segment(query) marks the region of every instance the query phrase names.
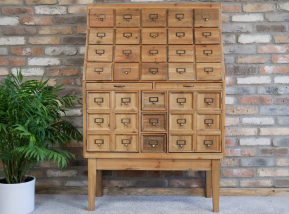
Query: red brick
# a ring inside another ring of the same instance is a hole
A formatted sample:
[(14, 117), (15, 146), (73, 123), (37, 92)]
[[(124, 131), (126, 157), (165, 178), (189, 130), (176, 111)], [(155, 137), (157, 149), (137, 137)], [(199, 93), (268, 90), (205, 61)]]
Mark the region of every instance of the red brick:
[(33, 12), (31, 8), (3, 8), (3, 13), (6, 14), (33, 14)]
[(255, 151), (252, 149), (226, 149), (225, 151), (225, 155), (228, 156), (253, 156), (255, 155)]
[(62, 80), (62, 84), (67, 85), (82, 85), (82, 78), (74, 78), (72, 79), (64, 79)]
[(285, 53), (289, 51), (289, 46), (282, 46), (272, 45), (268, 45), (266, 46), (262, 46), (258, 47), (258, 53)]
[(263, 148), (265, 149), (261, 149), (261, 154), (264, 155), (274, 155), (272, 156), (279, 155), (287, 155), (288, 153), (288, 149), (286, 148), (275, 149)]
[(10, 57), (8, 58), (0, 58), (0, 65), (5, 65), (20, 66), (25, 65), (25, 59), (23, 58), (14, 58)]
[(272, 58), (272, 62), (275, 63), (289, 63), (289, 55), (273, 55)]
[(77, 34), (86, 34), (87, 28), (87, 26), (76, 26), (74, 29)]
[(240, 12), (240, 5), (222, 5), (222, 12)]
[(36, 34), (36, 28), (34, 27), (6, 27), (5, 29), (4, 27), (4, 32), (2, 32), (6, 35), (32, 35)]
[(181, 171), (151, 171), (150, 174), (151, 172), (151, 177), (181, 177), (183, 176), (183, 172)]
[(254, 177), (254, 170), (252, 169), (223, 169), (221, 174), (222, 174), (223, 177)]
[(273, 74), (274, 73), (289, 73), (289, 67), (283, 66), (262, 66), (261, 69), (261, 73)]
[(147, 177), (147, 171), (137, 170), (120, 170), (116, 172), (116, 175), (119, 177)]
[(45, 18), (41, 17), (43, 18), (37, 17), (25, 17), (21, 19), (21, 24), (28, 25), (50, 25), (54, 24), (52, 22), (52, 18), (50, 17)]
[(15, 48), (11, 48), (11, 54), (16, 55), (42, 55), (43, 53), (42, 48), (38, 47), (27, 48), (25, 47), (13, 47)]
[(230, 77), (226, 77), (226, 85), (230, 85), (235, 83), (235, 82), (234, 78)]
[(234, 146), (234, 143), (232, 139), (225, 139), (225, 146)]
[(48, 72), (48, 76), (70, 76), (79, 75), (79, 70), (76, 68), (55, 68), (51, 70), (49, 74)]
[(55, 4), (58, 2), (55, 0), (26, 0), (26, 4), (29, 5), (34, 5), (49, 4)]
[(256, 96), (251, 96), (249, 97), (241, 97), (239, 101), (239, 103), (246, 104), (271, 104), (272, 102), (272, 98), (268, 96), (254, 97)]
[(170, 180), (170, 186), (173, 187), (202, 187), (202, 180), (196, 179), (185, 180), (183, 179), (173, 179), (175, 180)]

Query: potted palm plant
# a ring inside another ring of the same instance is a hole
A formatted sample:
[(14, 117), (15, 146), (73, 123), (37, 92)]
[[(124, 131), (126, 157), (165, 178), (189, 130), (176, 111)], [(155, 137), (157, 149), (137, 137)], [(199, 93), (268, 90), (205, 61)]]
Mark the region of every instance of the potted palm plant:
[(49, 87), (47, 84), (48, 80), (44, 81), (43, 76), (40, 81), (36, 80), (24, 80), (20, 70), (16, 75), (11, 74), (4, 80), (0, 83), (0, 158), (3, 169), (0, 169), (5, 178), (0, 178), (0, 213), (6, 214), (22, 214), (34, 211), (35, 178), (26, 174), (29, 168), (42, 162), (53, 160), (58, 162), (58, 166), (66, 167), (69, 158), (75, 158), (74, 155), (67, 151), (61, 149), (69, 141), (77, 141), (82, 140), (82, 134), (70, 123), (61, 118), (61, 112), (64, 113), (76, 104), (81, 104), (79, 99), (74, 96), (65, 96), (61, 97), (57, 96), (57, 92), (62, 90), (62, 86)]

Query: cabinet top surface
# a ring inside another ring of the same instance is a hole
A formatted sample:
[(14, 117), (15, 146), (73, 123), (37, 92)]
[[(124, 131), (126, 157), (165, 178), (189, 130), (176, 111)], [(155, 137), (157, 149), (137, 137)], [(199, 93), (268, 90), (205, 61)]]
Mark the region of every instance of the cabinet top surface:
[(193, 4), (195, 3), (189, 4), (157, 4), (151, 3), (149, 4), (89, 4), (87, 5), (88, 9), (105, 8), (128, 8), (126, 7), (133, 8), (176, 8), (174, 7), (183, 8), (181, 7), (188, 8), (212, 8), (219, 9), (221, 8), (221, 4)]

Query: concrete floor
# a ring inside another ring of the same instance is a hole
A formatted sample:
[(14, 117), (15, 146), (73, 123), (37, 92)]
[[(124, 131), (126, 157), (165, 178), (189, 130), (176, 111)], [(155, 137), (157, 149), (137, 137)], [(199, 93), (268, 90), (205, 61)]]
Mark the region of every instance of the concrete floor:
[[(88, 200), (87, 196), (79, 195), (37, 195), (36, 197), (36, 201), (35, 210), (30, 214), (91, 214), (95, 213), (102, 214), (183, 214), (187, 213), (194, 214), (205, 214), (212, 213), (212, 199), (203, 197), (167, 196), (163, 197), (159, 196), (104, 196), (95, 200), (95, 212), (87, 212)], [(289, 214), (289, 197), (234, 197), (224, 196), (220, 198), (220, 214)]]

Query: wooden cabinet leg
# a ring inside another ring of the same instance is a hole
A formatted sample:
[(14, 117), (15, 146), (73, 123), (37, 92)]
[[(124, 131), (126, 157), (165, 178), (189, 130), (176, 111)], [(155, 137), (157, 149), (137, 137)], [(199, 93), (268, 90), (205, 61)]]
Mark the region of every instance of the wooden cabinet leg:
[(102, 170), (97, 170), (96, 185), (96, 197), (102, 197)]
[(212, 196), (212, 171), (206, 171), (206, 198), (211, 198)]
[(220, 178), (220, 160), (212, 160), (212, 186), (213, 204), (213, 212), (219, 212), (219, 196)]
[(96, 182), (96, 159), (88, 159), (88, 210), (90, 211), (94, 211), (95, 207), (95, 200)]

